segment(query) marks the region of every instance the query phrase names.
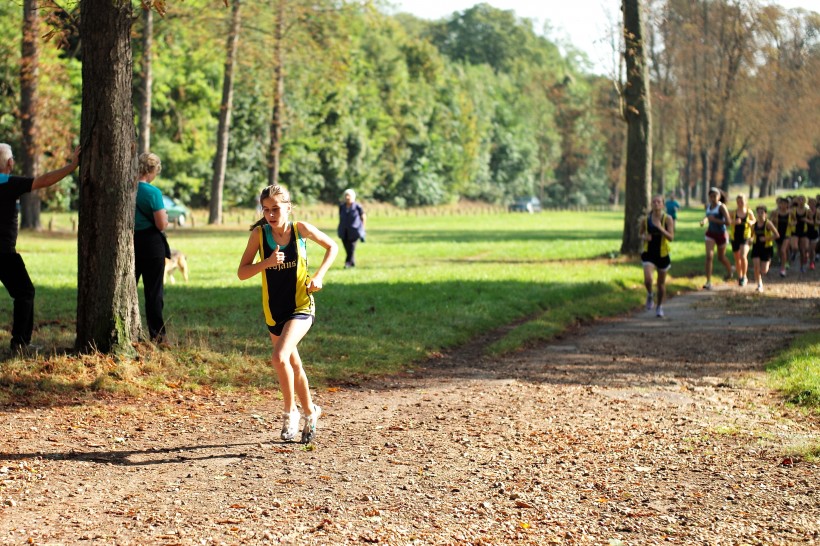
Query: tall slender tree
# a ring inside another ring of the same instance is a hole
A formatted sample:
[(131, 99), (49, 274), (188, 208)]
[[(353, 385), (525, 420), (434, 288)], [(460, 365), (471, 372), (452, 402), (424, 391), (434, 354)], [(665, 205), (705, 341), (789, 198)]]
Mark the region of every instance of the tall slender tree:
[(276, 0), (276, 18), (274, 32), (274, 45), (273, 49), (274, 63), (274, 86), (273, 107), (270, 128), (270, 138), (268, 156), (268, 183), (272, 185), (278, 183), (280, 169), (284, 110), (284, 47), (286, 0)]
[(151, 133), (151, 118), (153, 78), (152, 65), (153, 33), (153, 0), (143, 0), (142, 7), (143, 12), (142, 57), (141, 63), (142, 75), (140, 83), (139, 124), (139, 153), (144, 153), (150, 151)]
[(622, 0), (624, 23), (625, 48), (624, 55), (627, 72), (624, 90), (624, 115), (627, 125), (626, 181), (624, 226), (621, 252), (627, 254), (637, 254), (641, 247), (639, 232), (639, 220), (648, 208), (650, 200), (651, 184), (651, 120), (647, 56), (645, 46), (642, 7), (640, 0)]
[[(20, 156), (24, 176), (34, 177), (38, 174), (40, 153), (38, 129), (38, 106), (39, 50), (38, 41), (40, 34), (40, 22), (38, 0), (23, 0), (23, 18), (20, 77), (20, 101), (21, 145)], [(41, 201), (38, 191), (23, 194), (21, 198), (21, 228), (41, 229), (40, 215)]]
[(81, 0), (82, 73), (81, 160), (79, 209), (78, 268), (77, 347), (82, 350), (95, 349), (105, 352), (127, 353), (133, 350), (131, 342), (140, 336), (141, 331), (133, 257), (133, 239), (136, 168), (135, 154), (136, 148), (132, 96), (132, 54), (131, 45), (132, 9), (131, 0)]
[(217, 134), (217, 145), (212, 178), (209, 214), (209, 224), (222, 224), (223, 193), (227, 160), (232, 110), (233, 106), (234, 80), (241, 21), (241, 0), (233, 0), (230, 23), (226, 47), (226, 58), (223, 79), (223, 87)]

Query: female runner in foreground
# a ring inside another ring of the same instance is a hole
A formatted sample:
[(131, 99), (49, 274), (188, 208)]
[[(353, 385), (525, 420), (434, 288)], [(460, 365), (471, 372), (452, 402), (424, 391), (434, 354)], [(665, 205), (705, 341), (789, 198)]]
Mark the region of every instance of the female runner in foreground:
[(652, 285), (653, 281), (653, 271), (657, 269), (657, 293), (656, 316), (660, 317), (664, 316), (662, 305), (665, 295), (665, 284), (667, 272), (671, 266), (671, 260), (669, 255), (670, 243), (674, 238), (674, 220), (665, 212), (663, 198), (660, 194), (651, 200), (651, 210), (640, 227), (640, 235), (644, 243), (644, 250), (641, 256), (643, 266), (645, 287), (647, 291), (646, 306), (647, 310), (651, 310), (653, 305)]
[[(289, 221), (292, 208), (288, 191), (283, 186), (273, 185), (265, 188), (259, 197), (264, 218), (254, 225), (237, 272), (239, 280), (245, 280), (261, 273), (263, 308), (273, 348), (272, 363), (277, 373), (284, 404), (284, 421), (281, 433), (282, 441), (293, 441), (299, 428), (300, 416), (295, 404), (294, 393), (298, 398), (305, 413), (300, 443), (311, 443), (315, 437), (317, 420), (321, 414), (320, 406), (313, 404), (308, 382), (297, 347), (313, 324), (315, 311), (313, 293), (322, 289), (324, 276), (337, 255), (338, 247), (330, 237), (309, 223), (300, 221)], [(313, 277), (308, 274), (306, 240), (310, 239), (326, 250), (322, 260)], [(258, 253), (260, 260), (255, 262)]]

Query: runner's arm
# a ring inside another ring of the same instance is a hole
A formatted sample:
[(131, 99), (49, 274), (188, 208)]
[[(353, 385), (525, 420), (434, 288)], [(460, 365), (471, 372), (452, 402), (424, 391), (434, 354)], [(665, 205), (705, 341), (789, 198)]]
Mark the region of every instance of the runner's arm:
[(311, 278), (308, 288), (309, 292), (314, 292), (320, 290), (323, 286), (323, 277), (334, 261), (338, 252), (338, 245), (326, 234), (314, 226), (306, 222), (297, 222), (297, 228), (300, 234), (306, 238), (311, 240), (320, 245), (325, 251), (322, 261), (315, 273)]
[(770, 229), (773, 235), (773, 239), (766, 238), (767, 242), (769, 240), (775, 240), (780, 238), (780, 235), (775, 225), (769, 220), (767, 220), (767, 225)]

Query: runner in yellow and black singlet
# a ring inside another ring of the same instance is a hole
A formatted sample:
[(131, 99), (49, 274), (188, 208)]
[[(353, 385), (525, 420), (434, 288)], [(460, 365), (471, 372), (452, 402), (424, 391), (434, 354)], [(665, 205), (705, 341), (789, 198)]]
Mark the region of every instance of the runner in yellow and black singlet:
[(675, 221), (665, 212), (663, 198), (660, 194), (652, 198), (650, 211), (639, 227), (640, 236), (644, 243), (643, 251), (641, 257), (644, 273), (644, 283), (647, 291), (646, 304), (646, 309), (651, 310), (653, 306), (653, 271), (657, 271), (657, 298), (655, 304), (656, 316), (663, 317), (664, 313), (662, 305), (665, 298), (667, 273), (671, 266), (670, 250), (671, 242), (674, 238)]
[(270, 224), (263, 225), (259, 231), (259, 253), (262, 260), (268, 259), (274, 252), (282, 252), (284, 256), (283, 264), (265, 269), (262, 279), (263, 284), (262, 297), (266, 323), (270, 332), (280, 336), (285, 323), (292, 319), (313, 319), (315, 312), (313, 296), (307, 292), (308, 281), (306, 241), (300, 237), (296, 225), (291, 222), (290, 240), (284, 247), (280, 247), (275, 241)]
[[(245, 280), (262, 273), (262, 290), (263, 310), (273, 348), (271, 363), (277, 373), (284, 407), (283, 424), (280, 435), (282, 441), (293, 441), (298, 433), (301, 416), (296, 404), (297, 397), (304, 413), (301, 442), (310, 443), (315, 439), (317, 422), (322, 409), (313, 402), (308, 381), (297, 346), (312, 326), (314, 315), (313, 293), (322, 289), (324, 276), (338, 253), (338, 246), (329, 236), (308, 222), (290, 220), (292, 209), (289, 192), (283, 186), (271, 185), (262, 190), (259, 200), (264, 217), (254, 225), (237, 271), (240, 280)], [(324, 249), (324, 256), (312, 277), (308, 274), (306, 240), (311, 240)]]
[(773, 251), (774, 241), (778, 239), (780, 235), (776, 227), (768, 218), (767, 213), (767, 209), (765, 205), (759, 205), (756, 210), (757, 214), (757, 220), (754, 226), (753, 233), (753, 242), (751, 252), (755, 279), (757, 284), (756, 292), (763, 292), (763, 278), (768, 272), (773, 255)]
[(777, 254), (779, 259), (780, 267), (779, 273), (781, 277), (786, 277), (786, 266), (788, 262), (789, 254), (789, 246), (791, 231), (790, 221), (791, 217), (789, 200), (784, 197), (777, 197), (777, 209), (773, 213), (771, 221), (775, 226), (779, 235), (776, 240), (777, 248)]
[(798, 254), (800, 263), (800, 273), (806, 273), (808, 265), (809, 229), (809, 207), (806, 202), (806, 198), (804, 195), (796, 196), (796, 205), (792, 211), (792, 220), (793, 230), (791, 234), (790, 246), (792, 250), (796, 250)]

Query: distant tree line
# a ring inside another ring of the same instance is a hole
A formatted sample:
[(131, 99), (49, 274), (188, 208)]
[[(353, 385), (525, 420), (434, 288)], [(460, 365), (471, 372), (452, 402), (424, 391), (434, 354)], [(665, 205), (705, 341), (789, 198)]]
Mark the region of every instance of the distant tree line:
[[(387, 16), (366, 4), (295, 0), (168, 0), (136, 3), (132, 33), (134, 125), (140, 148), (148, 146), (164, 160), (159, 187), (193, 206), (212, 207), (252, 205), (260, 187), (275, 179), (287, 185), (300, 202), (337, 202), (345, 187), (354, 187), (362, 197), (408, 207), (435, 205), (465, 199), (504, 203), (519, 195), (537, 195), (550, 207), (618, 203), (623, 200), (626, 128), (622, 77), (618, 66), (610, 76), (591, 75), (587, 59), (576, 50), (563, 51), (516, 14), (481, 4), (438, 21), (423, 21), (408, 15)], [(820, 14), (733, 0), (652, 0), (645, 6), (652, 113), (652, 191), (680, 190), (687, 198), (701, 200), (706, 187), (745, 183), (755, 195), (768, 195), (797, 178), (820, 185)], [(31, 119), (21, 98), (31, 77), (25, 70), (32, 34), (23, 31), (24, 4), (0, 2), (0, 126), (4, 141), (31, 149), (37, 169), (49, 169), (62, 161), (79, 134), (82, 70), (79, 3), (40, 1), (34, 130), (20, 121)], [(81, 192), (76, 184), (63, 183), (40, 198), (49, 208), (75, 208)], [(146, 6), (160, 13), (143, 17)]]

